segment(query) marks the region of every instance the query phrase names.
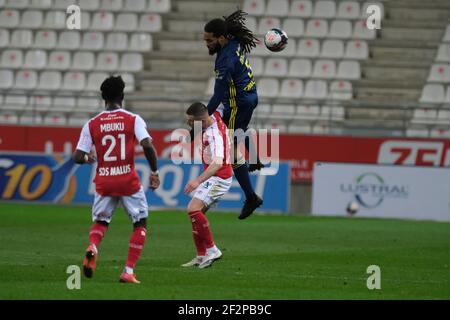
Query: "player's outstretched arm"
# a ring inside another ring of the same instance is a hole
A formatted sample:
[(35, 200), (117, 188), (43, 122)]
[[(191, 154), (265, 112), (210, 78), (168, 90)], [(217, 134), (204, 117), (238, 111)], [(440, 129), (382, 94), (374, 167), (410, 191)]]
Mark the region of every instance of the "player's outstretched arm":
[(160, 184), (158, 169), (157, 164), (157, 158), (156, 151), (150, 139), (151, 138), (144, 138), (140, 143), (143, 148), (145, 156), (150, 167), (152, 172), (150, 178), (150, 188), (154, 190), (158, 188)]

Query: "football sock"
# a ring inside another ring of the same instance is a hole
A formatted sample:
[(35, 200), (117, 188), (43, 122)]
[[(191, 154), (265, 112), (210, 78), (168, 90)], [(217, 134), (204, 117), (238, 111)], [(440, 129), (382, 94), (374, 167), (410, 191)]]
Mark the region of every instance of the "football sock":
[(248, 167), (246, 163), (245, 163), (241, 165), (233, 165), (233, 170), (234, 174), (240, 185), (242, 190), (244, 191), (247, 200), (248, 199), (249, 200), (253, 198), (255, 193), (251, 184), (248, 169)]
[(201, 236), (201, 231), (197, 223), (198, 219), (198, 212), (202, 213), (200, 211), (190, 212), (189, 215), (191, 220), (192, 226), (192, 231), (194, 243), (196, 247), (197, 252), (197, 256), (204, 256), (206, 252), (206, 247), (203, 240)]
[(257, 148), (251, 136), (246, 136), (245, 139), (245, 147), (249, 154), (249, 163), (251, 164), (255, 164), (260, 163), (260, 161), (259, 156), (257, 152)]
[(126, 263), (126, 267), (133, 269), (134, 269), (135, 266), (140, 256), (143, 249), (147, 231), (146, 228), (142, 227), (136, 227), (133, 231), (132, 235), (130, 239), (129, 244), (128, 258)]
[(206, 249), (207, 256), (208, 255), (212, 254), (218, 251), (218, 249), (216, 245), (213, 245), (215, 246)]
[[(200, 236), (200, 238), (203, 242), (203, 246), (199, 248), (202, 248), (203, 256), (206, 252), (206, 248), (210, 248), (214, 246), (215, 245), (210, 228), (209, 223), (205, 215), (200, 211), (190, 212), (191, 219), (193, 226)], [(198, 251), (198, 255), (201, 255), (199, 252)]]
[(103, 238), (104, 237), (108, 227), (102, 224), (95, 222), (91, 227), (89, 235), (89, 240), (90, 244), (95, 246), (96, 250)]
[(125, 267), (124, 272), (128, 274), (133, 274), (134, 273), (134, 269), (129, 267)]

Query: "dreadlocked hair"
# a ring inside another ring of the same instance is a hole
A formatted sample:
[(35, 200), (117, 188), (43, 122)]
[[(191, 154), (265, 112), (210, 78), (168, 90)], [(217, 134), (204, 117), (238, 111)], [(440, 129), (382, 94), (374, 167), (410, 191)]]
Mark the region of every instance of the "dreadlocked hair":
[(258, 41), (251, 31), (246, 27), (245, 22), (247, 13), (239, 9), (227, 17), (223, 15), (223, 19), (214, 19), (209, 22), (205, 25), (205, 32), (212, 32), (216, 37), (223, 36), (229, 39), (235, 39), (246, 53), (250, 53), (251, 50), (256, 46)]

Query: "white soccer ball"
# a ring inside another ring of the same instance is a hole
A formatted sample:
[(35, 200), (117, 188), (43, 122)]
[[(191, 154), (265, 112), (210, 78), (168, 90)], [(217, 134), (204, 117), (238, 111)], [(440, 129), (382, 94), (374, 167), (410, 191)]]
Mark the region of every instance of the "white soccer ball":
[(350, 215), (355, 215), (359, 209), (359, 206), (357, 202), (353, 201), (352, 201), (348, 204), (347, 209), (347, 213)]
[(270, 51), (275, 52), (279, 52), (285, 49), (288, 43), (288, 37), (285, 31), (281, 30), (282, 29), (273, 28), (267, 32), (264, 38), (264, 41), (265, 45)]

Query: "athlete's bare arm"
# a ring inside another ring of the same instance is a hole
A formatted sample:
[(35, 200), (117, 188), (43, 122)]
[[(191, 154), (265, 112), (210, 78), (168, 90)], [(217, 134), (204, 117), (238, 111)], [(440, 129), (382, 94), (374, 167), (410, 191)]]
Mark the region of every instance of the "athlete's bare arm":
[(91, 164), (95, 162), (96, 160), (95, 156), (94, 156), (78, 149), (73, 153), (72, 158), (76, 164), (84, 164), (86, 163)]
[(160, 184), (159, 175), (156, 173), (158, 169), (157, 164), (157, 160), (156, 151), (150, 139), (151, 138), (144, 138), (140, 143), (143, 148), (145, 156), (149, 165), (151, 169), (152, 173), (150, 177), (150, 188), (154, 190), (158, 188)]

